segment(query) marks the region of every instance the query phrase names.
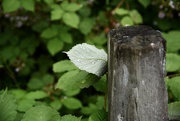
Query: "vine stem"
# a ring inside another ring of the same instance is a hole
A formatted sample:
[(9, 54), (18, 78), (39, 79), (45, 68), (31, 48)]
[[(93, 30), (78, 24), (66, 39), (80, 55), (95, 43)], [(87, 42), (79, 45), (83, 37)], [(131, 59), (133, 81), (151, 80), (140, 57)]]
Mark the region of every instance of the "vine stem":
[(180, 73), (176, 73), (176, 74), (169, 75), (166, 77), (172, 78), (173, 77), (180, 76)]
[(15, 76), (13, 72), (9, 67), (9, 65), (8, 67), (5, 63), (5, 66), (7, 70), (7, 72), (11, 78), (14, 82), (17, 88), (18, 87), (19, 89), (19, 85)]
[(125, 0), (121, 0), (117, 5), (112, 11), (112, 12), (116, 10), (118, 8), (123, 4)]
[(107, 104), (108, 100), (107, 102), (108, 98), (108, 71), (106, 74), (106, 87), (104, 101), (105, 99), (104, 106), (105, 110), (107, 110), (106, 106), (107, 108)]

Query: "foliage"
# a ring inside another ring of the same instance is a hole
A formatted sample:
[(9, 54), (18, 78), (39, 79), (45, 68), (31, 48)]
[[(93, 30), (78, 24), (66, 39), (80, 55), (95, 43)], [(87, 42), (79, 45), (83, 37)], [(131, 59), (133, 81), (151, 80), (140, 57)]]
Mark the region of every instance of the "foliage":
[(7, 121), (11, 121), (15, 119), (17, 113), (16, 109), (17, 107), (15, 98), (11, 95), (7, 95), (7, 90), (3, 92), (1, 92), (0, 99), (0, 107), (1, 109), (0, 114), (1, 120)]
[(106, 76), (99, 77), (80, 70), (69, 61), (65, 53), (75, 45), (81, 43), (88, 43), (106, 51), (107, 38), (106, 37), (109, 30), (121, 26), (144, 24), (152, 27), (162, 32), (163, 37), (167, 40), (167, 74), (166, 83), (168, 90), (170, 111), (169, 112), (170, 116), (176, 118), (179, 113), (180, 89), (179, 91), (180, 71), (180, 67), (179, 63), (180, 57), (180, 46), (179, 41), (180, 25), (179, 21), (180, 17), (180, 2), (177, 0), (170, 0), (166, 1), (158, 0), (120, 0), (108, 0), (104, 1), (92, 0), (0, 0), (0, 17), (1, 21), (0, 28), (0, 87), (2, 91), (0, 93), (0, 118), (4, 121), (48, 120), (71, 121), (104, 121), (107, 119), (106, 104), (104, 97), (106, 90)]
[(172, 102), (174, 103), (170, 103), (168, 106), (168, 112), (171, 120), (172, 119), (179, 119), (180, 117), (180, 112), (179, 114), (180, 110), (180, 102)]

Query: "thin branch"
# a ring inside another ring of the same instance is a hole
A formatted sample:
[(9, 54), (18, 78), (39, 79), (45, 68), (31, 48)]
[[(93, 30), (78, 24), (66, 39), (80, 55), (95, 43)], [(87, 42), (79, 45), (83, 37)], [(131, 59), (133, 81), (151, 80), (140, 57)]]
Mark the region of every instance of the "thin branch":
[(176, 74), (167, 75), (167, 77), (172, 78), (173, 77), (180, 76), (180, 73), (176, 73)]
[(112, 12), (121, 6), (123, 5), (121, 4), (123, 4), (125, 0), (121, 0), (118, 4), (112, 11)]

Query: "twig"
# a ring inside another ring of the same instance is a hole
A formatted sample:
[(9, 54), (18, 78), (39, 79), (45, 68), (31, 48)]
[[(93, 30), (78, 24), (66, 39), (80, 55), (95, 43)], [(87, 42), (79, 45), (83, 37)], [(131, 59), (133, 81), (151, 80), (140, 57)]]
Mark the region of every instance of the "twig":
[(112, 12), (118, 8), (123, 4), (125, 0), (121, 0), (118, 4), (112, 11)]
[(180, 76), (180, 73), (176, 73), (177, 74), (166, 75), (170, 78), (175, 77), (177, 76)]

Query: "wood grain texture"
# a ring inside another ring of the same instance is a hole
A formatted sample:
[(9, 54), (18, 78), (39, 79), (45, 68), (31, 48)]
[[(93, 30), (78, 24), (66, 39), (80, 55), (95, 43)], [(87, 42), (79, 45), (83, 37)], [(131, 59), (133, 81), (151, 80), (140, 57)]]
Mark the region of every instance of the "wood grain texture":
[(108, 89), (109, 117), (109, 121), (168, 121), (168, 114), (167, 109), (168, 101), (167, 92), (164, 79), (165, 75), (165, 40), (162, 38), (160, 33), (147, 26), (134, 26), (130, 27), (122, 27), (115, 29), (111, 30), (109, 34), (108, 49)]

